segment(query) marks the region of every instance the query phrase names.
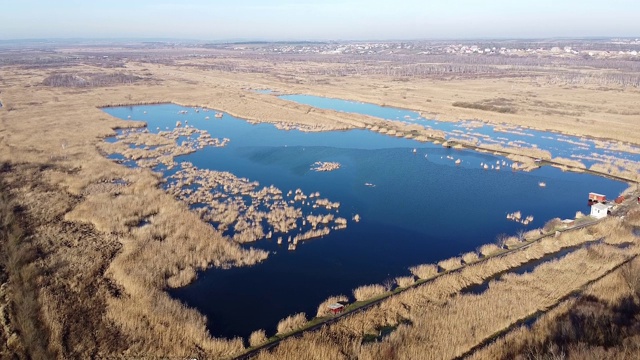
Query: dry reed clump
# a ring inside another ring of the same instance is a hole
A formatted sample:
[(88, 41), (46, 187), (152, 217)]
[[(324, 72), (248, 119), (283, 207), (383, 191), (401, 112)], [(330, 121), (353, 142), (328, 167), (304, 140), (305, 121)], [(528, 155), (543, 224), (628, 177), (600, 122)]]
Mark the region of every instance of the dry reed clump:
[(420, 279), (427, 279), (437, 274), (438, 274), (438, 265), (430, 264), (422, 264), (414, 266), (413, 266), (409, 268), (409, 271)]
[(265, 330), (261, 329), (253, 331), (249, 337), (249, 345), (252, 347), (256, 347), (261, 345), (267, 342), (268, 339), (267, 339)]
[[(638, 279), (637, 273), (640, 269), (640, 259), (637, 258), (590, 285), (576, 298), (570, 298), (543, 315), (530, 326), (523, 325), (507, 333), (471, 355), (469, 359), (495, 359), (520, 358), (525, 354), (535, 354), (541, 358), (598, 359), (607, 358), (614, 359), (639, 358), (640, 350), (637, 344), (640, 339), (637, 323), (638, 319), (637, 315), (640, 308), (640, 282), (635, 281), (629, 282), (629, 274), (633, 274), (630, 279)], [(605, 345), (607, 350), (603, 352)]]
[(412, 285), (415, 284), (415, 277), (413, 276), (406, 276), (402, 277), (396, 277), (395, 281), (398, 286), (401, 287), (407, 287)]
[(546, 222), (544, 226), (543, 227), (543, 231), (546, 233), (550, 233), (562, 227), (563, 224), (560, 218), (553, 218)]
[(465, 265), (466, 264), (470, 264), (479, 260), (479, 256), (478, 253), (474, 252), (469, 252), (462, 255), (462, 259)]
[(449, 271), (457, 269), (461, 267), (462, 266), (462, 262), (460, 257), (451, 257), (453, 258), (446, 259), (439, 262), (438, 261), (438, 266), (446, 271)]
[(581, 161), (570, 159), (559, 157), (557, 157), (552, 159), (549, 161), (553, 162), (566, 166), (570, 167), (584, 170), (586, 167)]
[(638, 162), (634, 161), (618, 159), (612, 159), (608, 158), (602, 162), (593, 163), (589, 169), (593, 171), (614, 176), (616, 176), (635, 182), (640, 182), (640, 165)]
[(490, 244), (486, 244), (479, 247), (478, 251), (483, 257), (487, 257), (492, 255), (500, 251), (502, 249), (495, 244), (491, 243)]
[[(23, 215), (17, 213), (16, 204), (9, 194), (9, 190), (5, 185), (0, 173), (0, 342), (0, 358), (50, 358), (55, 357), (54, 352), (47, 348), (51, 330), (46, 326), (46, 322), (41, 318), (42, 306), (38, 300), (39, 278), (44, 271), (37, 264), (40, 260), (32, 237), (28, 235), (20, 222)], [(0, 164), (0, 169), (4, 168), (4, 164)]]
[[(503, 244), (509, 249), (512, 249), (522, 244), (522, 243), (521, 239), (515, 236), (511, 236), (503, 240)], [(524, 233), (522, 237), (524, 238)]]
[(345, 348), (344, 339), (349, 338), (351, 334), (331, 331), (328, 331), (325, 326), (315, 332), (305, 332), (298, 338), (289, 338), (284, 340), (271, 350), (259, 352), (256, 357), (259, 360), (298, 360), (302, 359), (309, 360), (348, 360), (346, 354), (353, 351)]
[(636, 227), (640, 226), (640, 208), (636, 208), (630, 211), (629, 211), (625, 217), (625, 222), (629, 224), (629, 225), (636, 226)]
[(364, 285), (357, 288), (353, 290), (353, 294), (357, 301), (363, 301), (385, 294), (386, 290), (384, 286), (379, 284), (372, 284), (370, 285)]
[[(503, 276), (501, 281), (493, 283), (481, 296), (473, 295), (463, 295), (451, 298), (444, 306), (429, 306), (430, 310), (422, 309), (431, 315), (427, 317), (414, 316), (410, 318), (413, 325), (405, 331), (396, 331), (380, 343), (372, 346), (376, 348), (394, 344), (401, 358), (413, 358), (421, 353), (432, 353), (447, 358), (460, 356), (480, 341), (500, 330), (509, 327), (516, 319), (522, 319), (539, 310), (548, 308), (571, 291), (580, 287), (590, 280), (596, 278), (626, 259), (627, 255), (617, 249), (600, 247), (592, 250), (583, 249), (569, 255), (564, 259), (543, 264), (530, 274), (521, 275)], [(474, 324), (467, 327), (463, 324)]]
[(328, 316), (326, 315), (332, 314), (331, 313), (328, 307), (329, 305), (337, 303), (347, 303), (349, 300), (347, 296), (343, 295), (338, 295), (336, 296), (332, 296), (323, 301), (318, 307), (316, 316), (319, 317)]
[(280, 335), (288, 333), (296, 330), (301, 328), (307, 324), (306, 314), (301, 312), (297, 314), (289, 316), (281, 320), (280, 321), (277, 326), (277, 334)]
[(423, 264), (415, 266), (409, 268), (410, 272), (414, 275), (421, 279), (427, 279), (431, 277), (436, 275), (438, 272), (438, 266), (433, 264)]
[(453, 103), (452, 102), (452, 106), (457, 107), (475, 109), (485, 111), (489, 111), (493, 112), (514, 114), (517, 113), (517, 109), (511, 106), (497, 106), (490, 103), (479, 102), (475, 103), (471, 103), (465, 102), (457, 101)]
[(592, 227), (591, 231), (595, 234), (601, 234), (606, 235), (603, 240), (605, 243), (617, 245), (635, 243), (638, 239), (630, 239), (628, 235), (630, 229), (625, 222), (618, 218), (613, 217), (609, 217), (602, 221), (601, 221)]

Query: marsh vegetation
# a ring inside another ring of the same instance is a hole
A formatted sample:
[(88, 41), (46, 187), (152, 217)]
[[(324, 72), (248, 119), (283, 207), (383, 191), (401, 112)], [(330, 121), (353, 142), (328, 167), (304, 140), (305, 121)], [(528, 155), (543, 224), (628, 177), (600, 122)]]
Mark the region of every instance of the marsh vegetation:
[[(443, 131), (368, 116), (318, 109), (250, 91), (267, 88), (284, 93), (305, 93), (413, 109), (436, 121), (476, 119), (503, 125), (505, 138), (484, 149), (489, 152), (505, 150), (519, 168), (537, 169), (536, 158), (576, 169), (578, 160), (589, 170), (637, 181), (637, 160), (588, 154), (575, 157), (548, 153), (507, 137), (529, 132), (528, 126), (589, 138), (608, 150), (637, 153), (637, 62), (617, 53), (618, 46), (604, 44), (581, 44), (580, 52), (599, 47), (595, 56), (541, 54), (516, 56), (489, 56), (446, 53), (447, 44), (425, 44), (431, 54), (403, 47), (398, 54), (384, 53), (286, 54), (282, 46), (237, 51), (230, 45), (219, 46), (142, 44), (137, 48), (67, 48), (62, 52), (34, 48), (22, 51), (0, 50), (2, 105), (0, 112), (0, 161), (3, 165), (0, 298), (2, 357), (51, 358), (167, 357), (230, 358), (246, 351), (243, 339), (212, 338), (204, 315), (167, 295), (166, 289), (188, 285), (206, 268), (228, 269), (259, 264), (267, 258), (268, 250), (244, 247), (204, 221), (200, 213), (165, 191), (163, 178), (149, 169), (173, 166), (172, 172), (183, 171), (178, 158), (195, 154), (193, 150), (226, 149), (235, 141), (213, 140), (184, 126), (165, 128), (166, 136), (147, 133), (137, 124), (106, 115), (97, 107), (170, 102), (219, 109), (230, 115), (218, 120), (210, 113), (210, 124), (236, 115), (255, 123), (271, 122), (283, 129), (314, 131), (333, 129), (368, 129), (403, 139), (446, 141)], [(629, 227), (638, 215), (547, 238), (521, 249), (532, 236), (508, 237), (508, 252), (485, 257), (471, 247), (442, 257), (453, 256), (448, 272), (434, 264), (443, 258), (415, 260), (427, 263), (397, 277), (396, 284), (402, 287), (435, 277), (335, 323), (284, 341), (258, 358), (297, 359), (302, 352), (319, 358), (418, 358), (428, 353), (440, 359), (468, 354), (477, 358), (511, 358), (523, 353), (574, 358), (636, 356), (635, 324), (618, 322), (619, 318), (636, 316), (637, 297), (626, 274), (635, 272), (636, 262), (616, 268), (637, 254), (636, 240)], [(526, 273), (503, 276), (480, 295), (459, 294), (462, 289), (532, 260), (584, 242), (593, 243)], [(328, 202), (308, 212), (302, 221), (318, 220), (316, 230), (343, 227), (343, 219), (357, 218), (344, 201), (321, 192)], [(293, 214), (283, 210), (262, 233), (288, 228)], [(135, 170), (102, 157), (114, 148), (139, 165)], [(133, 128), (129, 143), (107, 144), (101, 139), (119, 135), (113, 129)], [(532, 329), (513, 329), (513, 323), (551, 309)], [(476, 353), (476, 347), (502, 331), (509, 331), (504, 339)], [(307, 322), (305, 315), (297, 315), (282, 327), (286, 332)], [(512, 109), (504, 112), (452, 105), (457, 102)], [(256, 330), (250, 345), (262, 344), (272, 332)], [(361, 226), (370, 226), (376, 217), (362, 210)], [(357, 183), (377, 183), (370, 191), (382, 190), (385, 182), (366, 178)], [(455, 146), (485, 137), (467, 133)], [(329, 177), (349, 172), (346, 166), (339, 171), (315, 175)], [(496, 217), (504, 221), (504, 213), (525, 207), (504, 208)], [(174, 139), (192, 137), (183, 148)], [(304, 171), (322, 157), (304, 161)], [(604, 321), (612, 324), (610, 333), (601, 332)], [(537, 227), (547, 220), (536, 213)], [(547, 179), (549, 192), (559, 185)], [(326, 224), (321, 223), (330, 212), (335, 217)], [(277, 195), (267, 189), (263, 199)], [(229, 232), (238, 221), (226, 223)], [(253, 228), (247, 220), (238, 227)], [(296, 186), (276, 187), (284, 192)], [(175, 188), (177, 196), (189, 196)], [(261, 192), (260, 184), (250, 192)], [(335, 293), (351, 294), (349, 289)]]

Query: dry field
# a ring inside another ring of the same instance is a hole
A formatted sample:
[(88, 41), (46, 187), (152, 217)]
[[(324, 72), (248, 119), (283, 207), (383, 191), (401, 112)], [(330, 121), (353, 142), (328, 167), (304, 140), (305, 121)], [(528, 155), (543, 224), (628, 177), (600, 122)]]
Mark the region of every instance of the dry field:
[[(93, 64), (32, 67), (13, 65), (0, 66), (0, 174), (2, 222), (0, 281), (0, 356), (21, 358), (170, 357), (229, 358), (245, 350), (242, 339), (214, 339), (207, 333), (205, 317), (168, 297), (165, 288), (192, 282), (197, 271), (208, 267), (249, 266), (267, 258), (266, 252), (244, 249), (200, 220), (194, 213), (160, 188), (158, 175), (146, 169), (130, 169), (105, 159), (98, 145), (118, 128), (142, 125), (111, 118), (98, 107), (111, 105), (171, 102), (220, 110), (256, 122), (270, 122), (311, 131), (373, 127), (404, 136), (438, 139), (439, 133), (364, 116), (314, 109), (248, 90), (269, 88), (284, 93), (302, 93), (350, 99), (414, 109), (441, 120), (472, 118), (613, 139), (640, 144), (637, 122), (640, 111), (638, 88), (584, 84), (579, 86), (556, 83), (534, 73), (501, 78), (400, 78), (388, 75), (319, 75), (310, 69), (337, 66), (316, 61), (269, 63), (268, 71), (259, 72), (228, 70), (214, 66), (224, 60), (194, 59), (166, 63), (128, 61), (123, 68), (109, 68)], [(373, 308), (301, 337), (284, 341), (271, 353), (260, 354), (259, 358), (299, 358), (300, 351), (320, 359), (361, 358), (417, 358), (426, 351), (437, 358), (456, 357), (521, 318), (550, 307), (637, 253), (636, 244), (623, 250), (606, 243), (573, 252), (569, 258), (540, 266), (531, 274), (507, 277), (481, 295), (455, 295), (461, 288), (551, 251), (533, 247), (501, 262), (483, 262), (473, 269), (469, 266), (425, 286), (408, 291)], [(633, 240), (621, 224), (602, 229), (593, 229), (575, 242), (598, 235)], [(260, 67), (261, 61), (239, 58), (224, 61)], [(81, 83), (77, 77), (50, 77), (57, 74), (93, 74)], [(414, 269), (419, 276), (431, 276), (433, 265)], [(391, 335), (377, 340), (381, 328), (395, 328)], [(263, 343), (265, 334), (256, 333), (251, 343)], [(493, 107), (514, 106), (511, 112), (493, 111)], [(560, 243), (540, 245), (556, 250)], [(476, 105), (468, 107), (453, 106), (457, 102)], [(298, 317), (289, 322), (298, 325), (304, 321)], [(73, 86), (59, 86), (69, 80)], [(137, 227), (145, 219), (149, 225)], [(293, 325), (283, 323), (283, 331)]]

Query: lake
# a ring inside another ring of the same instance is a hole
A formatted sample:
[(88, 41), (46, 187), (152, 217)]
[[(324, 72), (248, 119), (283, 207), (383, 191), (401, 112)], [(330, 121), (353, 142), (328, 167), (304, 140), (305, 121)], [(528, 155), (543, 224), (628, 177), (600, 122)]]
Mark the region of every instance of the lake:
[[(196, 281), (182, 288), (168, 290), (171, 296), (197, 309), (207, 316), (211, 335), (227, 337), (247, 336), (254, 330), (262, 328), (273, 336), (278, 320), (301, 311), (313, 318), (319, 304), (329, 296), (340, 294), (351, 296), (351, 290), (359, 286), (410, 274), (407, 268), (416, 264), (431, 263), (475, 249), (482, 244), (494, 242), (499, 235), (540, 227), (552, 217), (573, 218), (577, 210), (588, 213), (587, 196), (590, 191), (615, 197), (628, 186), (624, 183), (588, 174), (565, 172), (548, 166), (531, 172), (514, 172), (508, 167), (512, 162), (503, 157), (466, 150), (457, 150), (363, 130), (310, 133), (293, 130), (283, 131), (270, 124), (253, 125), (227, 114), (221, 119), (214, 118), (213, 113), (169, 104), (162, 105), (104, 108), (105, 112), (119, 118), (146, 121), (150, 133), (174, 128), (179, 121), (209, 132), (212, 137), (231, 139), (225, 147), (208, 147), (175, 159), (192, 163), (195, 168), (229, 172), (264, 186), (274, 185), (285, 193), (299, 189), (305, 193), (320, 192), (321, 196), (341, 203), (336, 215), (348, 219), (347, 229), (333, 231), (324, 237), (301, 242), (295, 251), (288, 251), (286, 244), (278, 245), (275, 237), (244, 245), (269, 250), (272, 255), (262, 263), (251, 267), (206, 270), (199, 273)], [(339, 162), (342, 168), (331, 172), (316, 172), (309, 169), (316, 161)], [(528, 226), (505, 219), (507, 214), (515, 211), (535, 217)], [(160, 165), (154, 169), (169, 179), (180, 169)], [(501, 170), (482, 169), (481, 164), (501, 164)], [(303, 215), (320, 210), (302, 207)], [(361, 216), (361, 222), (351, 220), (356, 213)], [(283, 236), (296, 235), (297, 228)], [(112, 159), (123, 160), (117, 153)]]

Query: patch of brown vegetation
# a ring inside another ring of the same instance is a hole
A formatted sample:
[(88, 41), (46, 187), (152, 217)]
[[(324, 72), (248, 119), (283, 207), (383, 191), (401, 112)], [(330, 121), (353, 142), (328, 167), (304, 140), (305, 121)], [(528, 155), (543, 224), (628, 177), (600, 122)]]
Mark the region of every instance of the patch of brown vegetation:
[(452, 103), (452, 106), (456, 107), (480, 110), (501, 113), (505, 113), (514, 114), (518, 112), (511, 102), (504, 99), (495, 99), (493, 100), (485, 100), (477, 102), (472, 103), (468, 102), (457, 101)]
[(43, 85), (55, 87), (97, 87), (118, 85), (125, 84), (131, 84), (142, 79), (141, 77), (123, 72), (115, 72), (113, 73), (55, 73), (46, 77), (42, 82)]
[(121, 336), (117, 327), (103, 319), (106, 313), (105, 296), (117, 289), (103, 276), (109, 262), (119, 248), (117, 238), (98, 235), (92, 227), (59, 221), (61, 214), (78, 200), (41, 181), (43, 168), (13, 165), (2, 170), (2, 179), (8, 186), (4, 189), (14, 197), (16, 206), (21, 209), (20, 218), (26, 231), (9, 238), (3, 244), (3, 253), (10, 264), (6, 267), (9, 278), (9, 287), (13, 303), (10, 313), (14, 316), (12, 323), (16, 325), (19, 337), (28, 356), (36, 358), (51, 358), (90, 357), (124, 350), (128, 344), (127, 339)]
[(640, 329), (638, 322), (640, 311), (640, 259), (636, 259), (586, 288), (577, 298), (565, 301), (541, 317), (531, 326), (520, 326), (472, 355), (469, 359), (517, 359), (540, 358), (585, 359), (630, 359), (640, 357)]

